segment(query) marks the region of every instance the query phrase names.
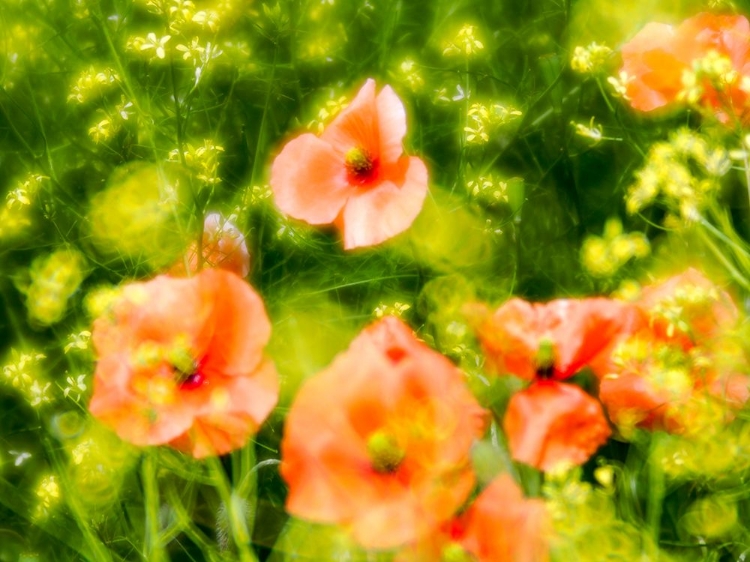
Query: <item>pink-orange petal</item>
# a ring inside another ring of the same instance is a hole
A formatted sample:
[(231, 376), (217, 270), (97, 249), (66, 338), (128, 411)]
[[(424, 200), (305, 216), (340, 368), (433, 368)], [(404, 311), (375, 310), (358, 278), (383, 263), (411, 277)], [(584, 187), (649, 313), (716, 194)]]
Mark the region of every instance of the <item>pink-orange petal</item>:
[(467, 550), (476, 556), (478, 562), (544, 562), (549, 559), (549, 536), (552, 527), (551, 520), (544, 502), (539, 499), (525, 499), (520, 488), (509, 475), (503, 474), (491, 482), (476, 499), (465, 515), (465, 530), (461, 542)]
[(611, 432), (599, 402), (574, 385), (549, 380), (534, 383), (524, 390), (514, 394), (509, 403), (503, 423), (508, 439), (512, 458), (545, 471), (551, 470), (560, 463), (583, 464), (602, 445), (606, 442)]
[(376, 85), (374, 79), (368, 79), (351, 102), (334, 119), (324, 131), (320, 138), (334, 148), (342, 158), (351, 148), (359, 148), (367, 150), (372, 158), (380, 159), (380, 136), (378, 116), (378, 106), (375, 95)]
[(259, 364), (263, 355), (263, 350), (270, 338), (271, 326), (260, 296), (243, 280), (233, 273), (223, 270), (203, 270), (199, 276), (199, 281), (205, 289), (213, 304), (212, 322), (206, 322), (206, 329), (211, 331), (209, 346), (205, 354), (201, 368), (208, 376), (217, 373), (226, 376), (241, 376), (252, 372)]
[(343, 233), (345, 249), (376, 245), (408, 229), (419, 214), (428, 191), (428, 177), (427, 170), (422, 160), (416, 157), (403, 157), (407, 165), (403, 182), (399, 185), (387, 180), (371, 188), (358, 190), (348, 201), (343, 212)]
[(397, 161), (403, 153), (403, 139), (406, 134), (406, 113), (403, 104), (390, 86), (385, 86), (378, 95), (376, 99), (376, 104), (378, 116), (380, 143), (379, 150), (381, 163), (386, 165)]
[(675, 405), (670, 403), (668, 397), (655, 389), (642, 377), (632, 373), (605, 376), (600, 382), (599, 396), (612, 422), (617, 425), (635, 426), (653, 430), (660, 429), (677, 429), (671, 412)]
[(276, 204), (281, 211), (290, 216), (316, 225), (332, 223), (342, 209), (352, 190), (347, 180), (343, 157), (327, 142), (310, 133), (306, 133), (288, 142), (273, 162), (270, 181)]

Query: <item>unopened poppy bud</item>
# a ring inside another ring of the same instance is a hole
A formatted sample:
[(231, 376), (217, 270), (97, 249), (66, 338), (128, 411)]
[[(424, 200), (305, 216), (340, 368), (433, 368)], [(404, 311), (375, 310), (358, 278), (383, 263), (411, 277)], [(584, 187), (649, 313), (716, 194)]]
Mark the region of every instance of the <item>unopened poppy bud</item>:
[(396, 471), (403, 460), (405, 456), (405, 452), (400, 448), (395, 438), (390, 434), (383, 430), (378, 430), (371, 435), (367, 442), (367, 450), (373, 468), (376, 472), (383, 473), (391, 473)]

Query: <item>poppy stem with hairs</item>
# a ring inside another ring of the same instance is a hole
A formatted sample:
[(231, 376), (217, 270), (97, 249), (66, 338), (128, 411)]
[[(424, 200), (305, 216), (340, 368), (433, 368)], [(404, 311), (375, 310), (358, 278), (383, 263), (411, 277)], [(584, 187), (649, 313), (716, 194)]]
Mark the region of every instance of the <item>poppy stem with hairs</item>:
[[(250, 547), (251, 537), (251, 529), (248, 525), (248, 518), (242, 519), (237, 493), (231, 487), (223, 466), (218, 457), (213, 456), (206, 459), (210, 472), (221, 501), (225, 507), (227, 522), (227, 529), (236, 547), (239, 562), (259, 562)], [(254, 510), (254, 502), (252, 502)]]

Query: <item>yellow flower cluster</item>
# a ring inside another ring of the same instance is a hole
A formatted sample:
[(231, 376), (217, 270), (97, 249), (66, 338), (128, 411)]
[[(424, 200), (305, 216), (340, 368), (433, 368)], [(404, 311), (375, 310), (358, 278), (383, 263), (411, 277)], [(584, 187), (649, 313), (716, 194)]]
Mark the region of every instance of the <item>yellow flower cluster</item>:
[(38, 501), (37, 507), (34, 515), (36, 519), (42, 519), (48, 516), (52, 508), (58, 504), (61, 498), (61, 491), (55, 475), (48, 475), (41, 479), (35, 490), (35, 494)]
[(523, 115), (521, 111), (514, 108), (497, 103), (487, 105), (480, 103), (473, 103), (469, 108), (467, 114), (467, 124), (464, 128), (467, 143), (479, 145), (489, 142), (491, 134), (497, 129), (509, 123)]
[(622, 224), (618, 218), (614, 218), (607, 220), (602, 237), (588, 236), (581, 247), (581, 261), (585, 269), (593, 276), (603, 278), (611, 277), (632, 258), (644, 258), (650, 253), (650, 247), (647, 237), (641, 232), (623, 233)]
[(671, 134), (668, 141), (654, 144), (649, 151), (645, 165), (636, 174), (635, 181), (628, 190), (626, 196), (626, 206), (628, 213), (634, 214), (653, 202), (660, 196), (669, 210), (677, 212), (683, 219), (694, 220), (697, 214), (718, 192), (720, 185), (719, 179), (729, 171), (731, 164), (728, 153), (720, 146), (713, 146), (701, 135), (686, 128), (681, 128)]
[(43, 380), (39, 371), (39, 363), (46, 356), (38, 352), (21, 353), (11, 348), (11, 361), (3, 367), (4, 384), (18, 391), (33, 408), (52, 401), (49, 392), (51, 384)]
[(484, 43), (477, 38), (475, 30), (477, 26), (466, 24), (461, 27), (456, 36), (447, 42), (443, 50), (443, 56), (455, 56), (459, 55), (468, 58), (475, 56), (484, 49)]
[(593, 41), (588, 47), (576, 46), (570, 63), (573, 70), (578, 73), (583, 74), (587, 74), (599, 72), (603, 69), (608, 59), (612, 53), (611, 49), (605, 45), (600, 45)]
[(471, 197), (478, 202), (484, 205), (491, 207), (503, 204), (508, 202), (508, 196), (507, 192), (508, 186), (507, 182), (497, 179), (491, 174), (479, 176), (467, 182), (466, 187)]
[(391, 304), (383, 303), (380, 304), (374, 309), (373, 313), (376, 318), (382, 318), (385, 316), (393, 316), (402, 317), (404, 313), (411, 309), (411, 305), (397, 301)]
[(556, 560), (574, 560), (582, 562), (599, 562), (602, 558), (602, 552), (606, 552), (610, 560), (645, 560), (654, 561), (663, 560), (656, 545), (636, 527), (618, 517), (615, 502), (614, 487), (616, 483), (615, 468), (610, 466), (599, 467), (595, 472), (600, 487), (581, 480), (581, 469), (561, 466), (558, 470), (547, 472), (542, 490), (552, 521), (553, 532), (550, 537), (552, 558)]
[(683, 71), (682, 80), (683, 89), (678, 93), (677, 98), (690, 104), (695, 104), (701, 99), (704, 93), (703, 85), (707, 80), (719, 91), (736, 83), (739, 78), (739, 74), (735, 69), (730, 58), (712, 50), (703, 57), (694, 61), (692, 69)]
[(91, 99), (98, 97), (120, 81), (120, 77), (113, 69), (109, 68), (98, 70), (91, 66), (89, 68), (80, 73), (75, 82), (68, 97), (68, 101), (74, 101), (80, 104), (85, 103)]
[(37, 258), (32, 264), (30, 269), (31, 283), (26, 289), (28, 314), (32, 321), (44, 325), (50, 325), (60, 320), (65, 312), (69, 297), (77, 290), (85, 275), (83, 270), (85, 263), (83, 256), (74, 250), (65, 249)]
[(348, 105), (348, 100), (346, 96), (342, 96), (336, 99), (326, 100), (324, 104), (319, 108), (315, 119), (314, 119), (307, 124), (307, 128), (319, 135), (321, 134), (328, 123), (331, 120)]
[(173, 149), (169, 154), (169, 162), (177, 162), (184, 161), (185, 165), (194, 173), (197, 179), (206, 184), (212, 185), (216, 184), (221, 180), (218, 176), (219, 160), (219, 156), (225, 149), (221, 146), (217, 145), (210, 139), (205, 139), (202, 146), (195, 148), (190, 144), (187, 144), (180, 158), (180, 149)]
[(392, 74), (396, 81), (404, 85), (410, 90), (415, 93), (421, 91), (423, 88), (425, 83), (421, 72), (416, 62), (410, 58), (405, 58), (398, 66)]

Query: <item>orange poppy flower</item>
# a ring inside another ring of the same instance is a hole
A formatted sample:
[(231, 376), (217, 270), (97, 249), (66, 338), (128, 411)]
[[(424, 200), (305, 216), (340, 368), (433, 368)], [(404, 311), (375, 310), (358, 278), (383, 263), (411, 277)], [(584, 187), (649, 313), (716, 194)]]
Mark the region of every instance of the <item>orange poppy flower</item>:
[(729, 294), (719, 288), (695, 268), (689, 269), (664, 281), (644, 288), (637, 306), (647, 315), (650, 325), (659, 337), (680, 342), (686, 349), (698, 343), (704, 343), (733, 328), (739, 317), (737, 307)]
[(465, 514), (466, 528), (461, 544), (476, 557), (477, 562), (494, 562), (498, 561), (519, 562), (546, 562), (549, 558), (549, 535), (551, 531), (551, 521), (543, 499), (525, 499), (520, 488), (509, 475), (503, 474), (491, 482), (476, 499)]
[(609, 438), (611, 431), (599, 402), (576, 386), (551, 380), (540, 380), (512, 396), (502, 423), (508, 438), (510, 452), (513, 459), (530, 465), (548, 472), (560, 463), (583, 464)]
[[(693, 63), (712, 52), (730, 59), (733, 69), (741, 76), (749, 75), (750, 67), (750, 26), (746, 18), (739, 16), (725, 16), (703, 13), (686, 20), (677, 27), (660, 23), (649, 23), (622, 48), (623, 66), (621, 70), (630, 78), (626, 86), (631, 105), (640, 111), (651, 111), (668, 105), (676, 101), (679, 93), (684, 89), (683, 74), (693, 69)], [(709, 107), (727, 109), (736, 114), (744, 113), (748, 94), (740, 89), (740, 78), (722, 88), (721, 95), (707, 80), (703, 85), (702, 102)]]
[(419, 213), (428, 189), (428, 177), (425, 165), (419, 158), (404, 156), (402, 142), (406, 132), (406, 118), (403, 104), (388, 85), (376, 95), (374, 81), (369, 79), (349, 105), (338, 115), (319, 137), (311, 133), (303, 134), (287, 143), (273, 162), (270, 181), (277, 207), (286, 214), (314, 225), (335, 224), (342, 232), (346, 250), (378, 244), (406, 230)]
[(278, 381), (273, 363), (264, 357), (263, 350), (269, 339), (271, 328), (261, 299), (248, 284), (229, 271), (208, 269), (191, 278), (157, 277), (151, 281), (126, 285), (109, 311), (94, 322), (92, 338), (98, 356), (90, 412), (116, 431), (122, 439), (141, 446), (169, 444), (198, 458), (228, 452), (244, 445), (275, 406), (278, 396)]
[(351, 531), (355, 539), (366, 548), (391, 548), (411, 542), (450, 519), (472, 490), (475, 480), (470, 464), (469, 452), (473, 442), (484, 430), (484, 413), (466, 387), (461, 373), (451, 362), (416, 339), (410, 329), (397, 318), (388, 317), (368, 327), (325, 370), (303, 383), (287, 417), (283, 440), (281, 473), (288, 485), (287, 510), (291, 515), (321, 523), (341, 524)]
[(749, 378), (734, 371), (744, 362), (741, 349), (724, 335), (732, 330), (738, 319), (738, 310), (731, 297), (695, 269), (689, 269), (662, 282), (645, 288), (637, 305), (643, 313), (641, 328), (618, 345), (603, 372), (599, 395), (613, 423), (621, 427), (639, 427), (652, 430), (681, 431), (689, 421), (682, 415), (685, 405), (703, 391), (728, 406), (741, 407), (750, 397)]
[(525, 499), (520, 488), (508, 474), (502, 474), (493, 480), (477, 497), (464, 514), (448, 523), (416, 545), (411, 546), (397, 555), (396, 562), (434, 562), (438, 560), (462, 562), (546, 562), (549, 558), (549, 536), (552, 531), (551, 521), (543, 499)]
[(513, 297), (480, 323), (478, 335), (488, 359), (502, 372), (512, 374), (527, 380), (534, 380), (538, 375), (545, 378), (564, 379), (573, 375), (611, 347), (620, 335), (630, 330), (635, 320), (635, 310), (623, 302), (605, 298), (573, 299), (559, 299), (544, 303), (532, 303)]
[[(232, 222), (224, 218), (218, 213), (210, 213), (205, 217), (201, 249), (203, 259), (202, 266), (209, 268), (221, 268), (232, 272), (243, 278), (247, 276), (250, 270), (250, 258), (244, 236)], [(193, 242), (182, 259), (175, 264), (170, 270), (171, 275), (180, 276), (191, 275), (199, 272), (198, 255), (198, 244)]]

